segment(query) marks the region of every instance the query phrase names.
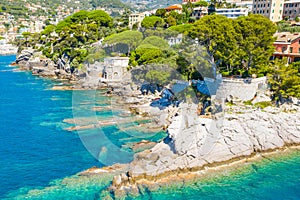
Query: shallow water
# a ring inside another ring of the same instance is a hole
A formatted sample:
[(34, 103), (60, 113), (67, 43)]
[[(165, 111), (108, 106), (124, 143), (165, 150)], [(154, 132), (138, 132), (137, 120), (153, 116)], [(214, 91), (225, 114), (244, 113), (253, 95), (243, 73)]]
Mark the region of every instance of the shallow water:
[[(13, 56), (2, 56), (0, 60), (0, 132), (1, 136), (0, 155), (0, 199), (98, 199), (100, 194), (109, 184), (111, 177), (78, 177), (73, 175), (92, 166), (101, 166), (119, 161), (126, 162), (131, 161), (133, 153), (122, 148), (127, 143), (135, 142), (145, 139), (157, 141), (164, 137), (164, 133), (155, 134), (140, 131), (139, 125), (133, 122), (126, 125), (113, 125), (96, 129), (73, 132), (68, 132), (63, 129), (73, 125), (62, 122), (64, 119), (86, 117), (95, 122), (99, 120), (110, 119), (119, 120), (119, 111), (93, 111), (94, 106), (105, 106), (110, 104), (111, 99), (93, 91), (76, 91), (75, 95), (72, 91), (55, 91), (49, 90), (52, 86), (59, 83), (33, 76), (28, 72), (14, 72), (15, 68), (7, 65), (16, 58)], [(224, 171), (221, 175), (217, 175), (208, 180), (204, 180), (191, 183), (174, 185), (152, 192), (146, 190), (138, 199), (265, 199), (300, 199), (300, 154), (298, 150), (287, 156), (283, 156), (246, 165), (243, 169), (237, 172)], [(101, 163), (96, 159), (100, 159)]]

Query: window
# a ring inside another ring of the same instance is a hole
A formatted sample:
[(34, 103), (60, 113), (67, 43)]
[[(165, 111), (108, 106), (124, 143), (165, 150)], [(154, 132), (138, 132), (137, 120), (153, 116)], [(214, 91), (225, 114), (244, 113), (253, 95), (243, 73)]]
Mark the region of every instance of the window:
[(290, 53), (293, 53), (293, 47), (290, 47)]
[(298, 44), (300, 44), (300, 40), (299, 39)]
[(282, 12), (282, 10), (279, 10), (280, 15)]
[(266, 13), (269, 13), (269, 10), (267, 10)]
[(300, 53), (300, 48), (298, 48), (298, 53)]
[(274, 13), (274, 9), (273, 8), (272, 13)]
[(282, 51), (283, 53), (286, 49), (286, 47), (282, 47)]

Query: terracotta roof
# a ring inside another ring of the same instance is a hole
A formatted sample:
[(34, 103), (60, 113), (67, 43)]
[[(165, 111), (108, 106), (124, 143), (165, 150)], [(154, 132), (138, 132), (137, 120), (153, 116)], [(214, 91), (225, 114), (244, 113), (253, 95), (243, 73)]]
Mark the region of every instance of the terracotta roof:
[(182, 10), (182, 6), (178, 4), (174, 4), (176, 5), (172, 5), (164, 9), (169, 10)]
[(290, 42), (295, 40), (299, 38), (300, 38), (300, 33), (294, 33), (286, 32), (282, 32), (280, 33), (275, 33), (275, 35), (273, 36), (277, 37), (276, 42)]

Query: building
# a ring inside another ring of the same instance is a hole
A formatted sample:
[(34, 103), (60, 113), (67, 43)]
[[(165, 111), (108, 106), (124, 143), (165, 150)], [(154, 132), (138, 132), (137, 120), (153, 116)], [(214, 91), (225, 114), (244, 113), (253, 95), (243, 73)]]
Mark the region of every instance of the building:
[(181, 43), (183, 39), (183, 34), (179, 34), (175, 37), (173, 37), (167, 38), (167, 41), (170, 46), (173, 46)]
[(299, 17), (300, 11), (300, 0), (292, 0), (284, 2), (283, 17), (283, 19), (286, 19), (295, 20), (296, 17)]
[(104, 80), (102, 81), (121, 81), (126, 73), (129, 61), (129, 58), (127, 57), (109, 57), (104, 59), (104, 67), (102, 77)]
[(268, 18), (273, 22), (277, 22), (282, 20), (284, 1), (285, 0), (253, 0), (253, 14), (259, 14), (263, 15)]
[(168, 12), (167, 13), (173, 12), (172, 11), (176, 12), (180, 14), (182, 13), (182, 5), (178, 4), (173, 4), (175, 5), (172, 5), (168, 7), (167, 7), (164, 9)]
[(191, 16), (193, 18), (197, 20), (201, 18), (206, 15), (208, 15), (208, 7), (198, 7), (194, 8), (192, 13)]
[(273, 59), (277, 58), (281, 59), (285, 57), (287, 57), (289, 63), (297, 61), (300, 61), (300, 33), (292, 33), (286, 32), (282, 32), (280, 33), (276, 33), (275, 36), (277, 38), (275, 42), (274, 43), (275, 48), (276, 48), (272, 58)]
[(221, 9), (216, 9), (216, 14), (221, 15), (223, 15), (227, 17), (227, 18), (231, 18), (233, 19), (237, 18), (241, 16), (248, 16), (248, 8), (219, 8)]
[(237, 7), (243, 7), (248, 8), (249, 12), (253, 10), (253, 1), (241, 1), (234, 3)]
[(141, 27), (141, 23), (145, 17), (149, 16), (152, 14), (149, 12), (145, 12), (141, 13), (136, 13), (130, 14), (129, 19), (129, 26), (131, 30), (134, 24), (135, 25), (136, 24), (138, 28)]

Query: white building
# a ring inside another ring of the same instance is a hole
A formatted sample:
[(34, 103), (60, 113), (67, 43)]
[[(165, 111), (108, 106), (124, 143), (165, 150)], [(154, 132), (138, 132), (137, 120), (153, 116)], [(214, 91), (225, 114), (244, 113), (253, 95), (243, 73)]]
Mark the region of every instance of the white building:
[(239, 1), (241, 2), (237, 2), (234, 4), (238, 7), (243, 7), (248, 8), (249, 12), (252, 11), (253, 7), (253, 1)]
[(249, 12), (248, 8), (219, 8), (221, 9), (216, 9), (216, 14), (221, 15), (223, 15), (229, 18), (230, 18), (234, 19), (239, 17), (242, 16), (248, 16), (248, 12)]
[(129, 61), (129, 58), (127, 57), (109, 57), (104, 59), (104, 68), (102, 78), (106, 81), (121, 81), (125, 74), (126, 74)]

